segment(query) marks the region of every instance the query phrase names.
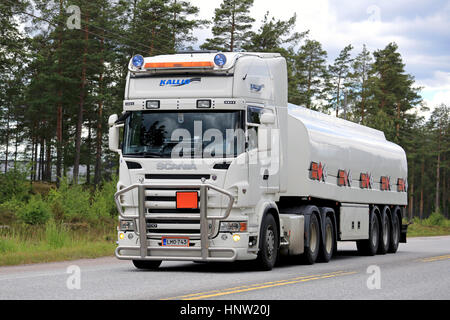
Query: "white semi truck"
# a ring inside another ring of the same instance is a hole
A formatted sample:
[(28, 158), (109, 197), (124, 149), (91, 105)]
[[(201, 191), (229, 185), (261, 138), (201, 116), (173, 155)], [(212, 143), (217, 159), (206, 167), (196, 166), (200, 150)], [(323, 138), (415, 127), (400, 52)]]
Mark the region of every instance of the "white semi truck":
[(192, 261), (219, 261), (256, 260), (256, 265), (265, 270), (272, 269), (280, 255), (293, 255), (310, 265), (317, 260), (328, 262), (336, 251), (337, 241), (356, 241), (358, 250), (365, 255), (396, 253), (400, 242), (406, 242), (407, 226), (401, 224), (407, 202), (407, 162), (404, 150), (399, 146), (386, 140), (383, 132), (288, 103), (287, 98), (287, 71), (285, 58), (276, 53), (231, 52), (227, 53), (204, 51), (149, 57), (135, 56), (130, 60), (122, 114), (109, 117), (109, 148), (119, 154), (120, 162), (118, 189), (115, 198), (119, 213), (117, 258), (131, 260), (137, 268), (156, 268), (165, 260)]

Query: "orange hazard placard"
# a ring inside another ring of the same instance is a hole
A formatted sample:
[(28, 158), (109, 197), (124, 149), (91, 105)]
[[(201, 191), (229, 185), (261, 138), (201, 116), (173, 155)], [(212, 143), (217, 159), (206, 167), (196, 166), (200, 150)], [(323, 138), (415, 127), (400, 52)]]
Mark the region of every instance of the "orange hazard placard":
[(198, 193), (196, 192), (177, 192), (176, 195), (176, 205), (177, 209), (197, 209), (198, 207)]

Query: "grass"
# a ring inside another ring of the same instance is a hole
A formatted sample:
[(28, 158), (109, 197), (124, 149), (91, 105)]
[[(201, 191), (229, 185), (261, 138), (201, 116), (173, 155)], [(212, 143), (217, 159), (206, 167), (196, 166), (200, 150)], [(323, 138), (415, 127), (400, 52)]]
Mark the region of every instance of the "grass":
[(407, 236), (410, 237), (436, 236), (449, 235), (450, 235), (450, 227), (446, 226), (431, 226), (414, 223), (408, 227), (408, 231)]
[(61, 261), (66, 261), (87, 258), (94, 258), (113, 255), (116, 246), (115, 241), (115, 225), (113, 224), (94, 228), (83, 225), (73, 225), (59, 224), (51, 220), (46, 225), (42, 226), (15, 225), (8, 229), (0, 229), (0, 266)]
[(112, 256), (116, 245), (111, 243), (103, 242), (96, 242), (87, 244), (78, 243), (71, 246), (55, 249), (54, 248), (49, 250), (46, 246), (31, 246), (31, 250), (27, 249), (23, 250), (19, 250), (16, 252), (9, 252), (0, 254), (0, 266), (16, 265), (36, 263), (40, 263), (62, 261), (66, 261), (89, 258), (95, 258), (107, 256)]
[(416, 216), (413, 220), (412, 223), (408, 228), (408, 237), (433, 236), (450, 235), (450, 220), (445, 218), (440, 212), (433, 212), (428, 218), (420, 220)]

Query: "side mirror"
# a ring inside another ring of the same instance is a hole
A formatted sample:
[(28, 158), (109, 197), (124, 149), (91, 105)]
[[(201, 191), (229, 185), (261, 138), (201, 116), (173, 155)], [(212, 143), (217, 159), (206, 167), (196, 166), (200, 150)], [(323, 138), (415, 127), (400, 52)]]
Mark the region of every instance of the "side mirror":
[(275, 123), (275, 115), (273, 113), (265, 112), (267, 113), (263, 113), (260, 118), (260, 123), (266, 125), (271, 125)]
[(118, 118), (117, 114), (114, 114), (109, 117), (108, 121), (109, 129), (109, 149), (114, 152), (118, 152), (120, 151), (119, 146), (119, 138), (120, 128), (115, 125), (115, 121), (116, 122)]

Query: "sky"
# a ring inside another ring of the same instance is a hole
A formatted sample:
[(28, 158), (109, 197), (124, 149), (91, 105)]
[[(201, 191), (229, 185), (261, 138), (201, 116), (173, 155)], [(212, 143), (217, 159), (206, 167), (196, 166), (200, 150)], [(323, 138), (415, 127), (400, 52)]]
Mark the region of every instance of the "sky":
[[(296, 13), (297, 17), (296, 31), (300, 32), (310, 30), (309, 38), (319, 41), (328, 54), (329, 64), (333, 61), (342, 49), (348, 44), (352, 44), (354, 56), (361, 51), (364, 43), (370, 51), (382, 49), (390, 42), (396, 42), (405, 64), (405, 71), (416, 79), (416, 86), (423, 87), (420, 93), (430, 109), (441, 103), (446, 103), (450, 105), (450, 1), (440, 0), (317, 0), (310, 1), (297, 0), (255, 0), (250, 14), (256, 19), (253, 30), (257, 30), (266, 12), (278, 19), (286, 20)], [(219, 6), (222, 0), (191, 0), (191, 3), (200, 9), (199, 18), (212, 20), (215, 8)], [(210, 29), (195, 30), (195, 35), (198, 39), (198, 44), (203, 43), (206, 38), (211, 36)]]

